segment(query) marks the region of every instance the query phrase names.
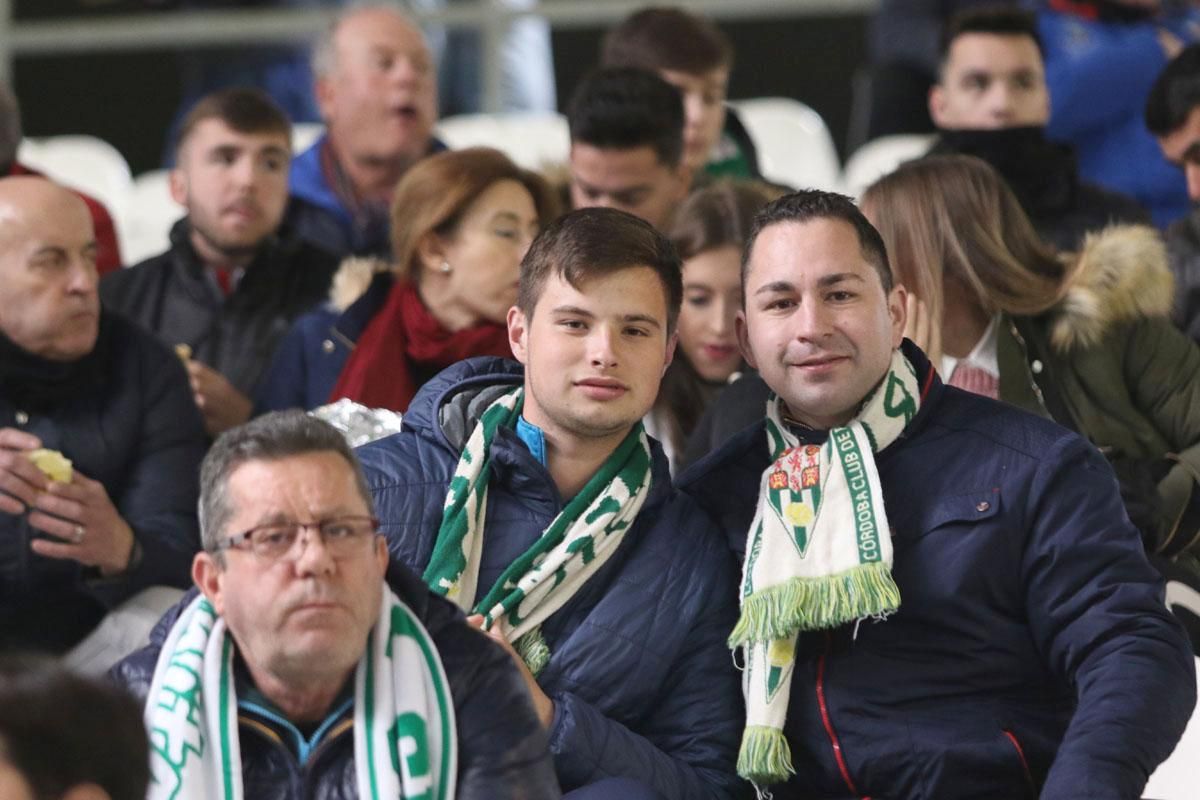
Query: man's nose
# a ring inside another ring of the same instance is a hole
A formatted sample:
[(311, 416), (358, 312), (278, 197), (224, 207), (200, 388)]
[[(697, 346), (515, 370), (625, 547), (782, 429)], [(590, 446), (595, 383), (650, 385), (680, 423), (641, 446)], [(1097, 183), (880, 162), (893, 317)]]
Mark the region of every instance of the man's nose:
[(831, 318), (828, 310), (822, 303), (806, 299), (800, 303), (793, 317), (795, 338), (811, 341), (818, 340), (828, 335), (831, 329)]
[(588, 337), (588, 354), (590, 362), (595, 366), (606, 368), (611, 368), (617, 365), (617, 357), (615, 345), (615, 334), (607, 325), (597, 324)]
[(1013, 90), (1003, 81), (996, 80), (988, 93), (988, 110), (993, 119), (1000, 121), (1008, 121), (1013, 115), (1015, 100)]
[(94, 256), (75, 256), (71, 265), (68, 281), (68, 288), (70, 292), (77, 294), (93, 293), (98, 289), (98, 274)]
[(301, 549), (294, 559), (295, 569), (298, 576), (305, 577), (328, 574), (333, 571), (335, 562), (322, 536), (318, 530), (310, 527), (302, 531), (294, 546)]

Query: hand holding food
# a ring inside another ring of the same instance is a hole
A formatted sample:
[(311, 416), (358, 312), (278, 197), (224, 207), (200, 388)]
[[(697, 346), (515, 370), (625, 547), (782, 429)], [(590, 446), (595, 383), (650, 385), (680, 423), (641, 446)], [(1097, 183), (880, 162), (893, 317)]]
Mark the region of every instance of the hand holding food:
[(33, 464), (28, 454), (41, 447), (42, 443), (38, 437), (17, 428), (0, 428), (0, 513), (23, 514), (50, 482), (45, 474)]
[(72, 461), (67, 459), (60, 451), (43, 448), (39, 448), (26, 453), (29, 459), (49, 480), (64, 483), (70, 483), (73, 475)]

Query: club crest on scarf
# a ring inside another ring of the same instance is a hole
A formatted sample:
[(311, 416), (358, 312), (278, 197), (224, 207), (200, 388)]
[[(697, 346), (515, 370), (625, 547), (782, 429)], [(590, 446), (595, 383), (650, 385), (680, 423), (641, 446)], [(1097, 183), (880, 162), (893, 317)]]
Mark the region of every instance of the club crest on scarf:
[(806, 445), (789, 448), (775, 464), (767, 480), (769, 504), (781, 523), (792, 531), (791, 537), (801, 558), (805, 556), (808, 545), (808, 528), (813, 524), (820, 501), (820, 467), (819, 462), (820, 446)]

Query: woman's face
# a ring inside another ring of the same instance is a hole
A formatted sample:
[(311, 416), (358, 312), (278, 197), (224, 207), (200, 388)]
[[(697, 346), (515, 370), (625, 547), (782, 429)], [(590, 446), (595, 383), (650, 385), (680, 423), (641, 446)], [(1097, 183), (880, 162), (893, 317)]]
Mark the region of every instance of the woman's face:
[(466, 210), (454, 234), (443, 243), (444, 262), (451, 268), (447, 274), (434, 269), (433, 279), (447, 281), (444, 299), (460, 313), (454, 315), (474, 325), (483, 322), (505, 323), (508, 310), (516, 301), (520, 263), (539, 229), (539, 219), (531, 193), (516, 180), (504, 179), (491, 184)]
[(678, 322), (679, 346), (697, 373), (707, 382), (724, 382), (740, 367), (742, 360), (735, 334), (735, 316), (741, 305), (740, 268), (740, 250), (732, 244), (704, 251), (685, 261), (683, 267), (683, 301)]

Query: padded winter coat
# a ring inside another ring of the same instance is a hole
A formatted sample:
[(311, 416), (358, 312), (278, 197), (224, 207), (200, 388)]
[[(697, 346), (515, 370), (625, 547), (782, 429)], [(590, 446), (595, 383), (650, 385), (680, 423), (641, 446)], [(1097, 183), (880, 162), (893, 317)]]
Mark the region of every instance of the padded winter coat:
[[(429, 632), (445, 671), (454, 705), (458, 748), (457, 800), (551, 800), (560, 796), (546, 747), (546, 735), (536, 717), (522, 679), (503, 650), (466, 625), (456, 607), (429, 592), (414, 575), (393, 567), (386, 577), (392, 589)], [(244, 797), (256, 800), (353, 800), (357, 798), (352, 704), (338, 713), (327, 731), (302, 761), (296, 755), (293, 732), (258, 706), (241, 702), (238, 708), (238, 728), (243, 770)], [(145, 701), (161, 648), (179, 612), (195, 598), (194, 589), (162, 619), (151, 634), (151, 644), (113, 666), (109, 677)], [(239, 698), (245, 699), (250, 679), (239, 657), (235, 662), (235, 679)]]
[[(1146, 560), (1139, 535), (1125, 516), (1113, 474), (1102, 456), (1080, 436), (1014, 407), (943, 385), (920, 351), (906, 341), (904, 351), (917, 368), (924, 394), (920, 411), (897, 441), (876, 455), (894, 550), (893, 574), (901, 594), (900, 609), (885, 620), (801, 635), (785, 729), (797, 774), (774, 792), (776, 798), (1025, 798), (1124, 800), (1139, 797), (1150, 772), (1173, 750), (1195, 705), (1194, 661), (1182, 630), (1164, 607), (1162, 581)], [(740, 564), (761, 478), (770, 461), (762, 422), (742, 431), (679, 477), (679, 485), (720, 521)]]
[[(556, 706), (549, 739), (561, 788), (566, 792), (614, 775), (631, 778), (654, 788), (666, 800), (730, 797), (749, 788), (735, 775), (734, 762), (743, 722), (738, 677), (725, 641), (736, 619), (735, 567), (710, 519), (671, 487), (666, 459), (655, 442), (650, 494), (615, 555), (541, 628), (552, 656), (537, 680)], [(442, 516), (448, 484), (476, 418), (494, 397), (523, 381), (517, 364), (494, 358), (474, 358), (448, 368), (419, 390), (404, 419), (404, 430), (358, 450), (393, 559), (421, 574), (429, 562)], [(513, 560), (527, 550), (564, 506), (550, 475), (512, 430), (499, 431), (490, 452), (492, 470), (477, 602)]]

